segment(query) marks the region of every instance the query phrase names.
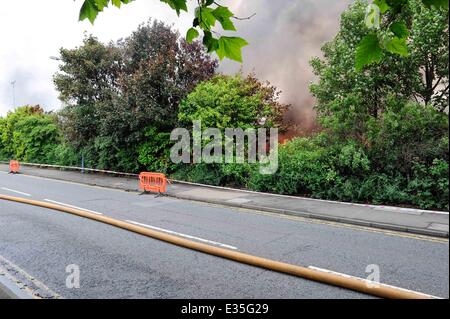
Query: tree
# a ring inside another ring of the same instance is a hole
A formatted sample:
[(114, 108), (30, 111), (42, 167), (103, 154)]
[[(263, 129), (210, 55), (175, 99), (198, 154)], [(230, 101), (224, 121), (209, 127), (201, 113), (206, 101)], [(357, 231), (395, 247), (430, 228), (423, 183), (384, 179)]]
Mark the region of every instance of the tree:
[(416, 68), (420, 69), (421, 76), (415, 94), (417, 101), (434, 106), (438, 110), (442, 112), (448, 107), (449, 97), (449, 46), (448, 11), (433, 9), (427, 9), (418, 2), (411, 1), (410, 9), (412, 16), (411, 20), (410, 53)]
[(179, 38), (178, 33), (173, 32), (170, 27), (160, 22), (156, 22), (140, 26), (122, 45), (126, 62), (125, 67), (125, 72), (122, 76), (121, 81), (122, 96), (126, 105), (124, 111), (130, 112), (137, 126), (150, 125), (171, 130), (176, 124), (179, 104), (184, 97), (193, 90), (196, 85), (202, 81), (210, 78), (214, 73), (217, 67), (217, 61), (209, 57), (198, 42), (190, 44)]
[(49, 155), (60, 142), (60, 133), (56, 124), (56, 120), (54, 114), (46, 114), (41, 107), (37, 106), (25, 106), (17, 108), (14, 112), (9, 112), (5, 119), (0, 119), (0, 155), (6, 159), (16, 159), (31, 162), (46, 163)]
[(110, 101), (120, 92), (119, 83), (119, 78), (123, 68), (122, 54), (119, 48), (112, 43), (105, 45), (93, 36), (86, 36), (81, 46), (74, 49), (60, 49), (60, 71), (54, 75), (54, 82), (60, 98), (65, 104), (60, 117), (62, 127), (68, 140), (72, 142), (77, 148), (90, 143), (92, 139), (99, 135), (100, 128), (99, 124), (101, 115), (97, 106), (100, 102)]
[(240, 73), (235, 76), (231, 76), (219, 75), (210, 80), (199, 84), (181, 103), (178, 115), (180, 122), (186, 125), (192, 125), (192, 121), (201, 120), (204, 127), (219, 128), (219, 129), (232, 128), (243, 128), (241, 129), (264, 127), (271, 128), (275, 127), (283, 129), (283, 117), (289, 106), (279, 102), (279, 98), (280, 92), (273, 86), (268, 83), (262, 83), (253, 75), (249, 75), (244, 79)]
[[(374, 0), (366, 9), (364, 20), (367, 27), (374, 30), (359, 41), (355, 62), (356, 69), (361, 71), (365, 66), (382, 61), (384, 51), (404, 56), (410, 54), (407, 45), (409, 34), (409, 25), (403, 14), (411, 3), (417, 3), (417, 0)], [(221, 36), (215, 39), (212, 29), (218, 20), (224, 30), (237, 31), (231, 19), (237, 19), (229, 9), (212, 0), (197, 0), (198, 6), (195, 10), (195, 16), (192, 28), (188, 30), (186, 38), (189, 42), (201, 35), (197, 29), (204, 31), (203, 44), (208, 48), (208, 52), (216, 52), (221, 59), (225, 57), (242, 62), (241, 48), (249, 44), (244, 39), (237, 37), (229, 37)], [(80, 20), (89, 19), (93, 24), (99, 12), (100, 12), (111, 3), (119, 8), (124, 4), (128, 4), (134, 0), (85, 0), (80, 11)], [(188, 11), (187, 0), (159, 0), (168, 4), (179, 15), (181, 11)], [(419, 0), (425, 7), (448, 10), (448, 0)]]
[(353, 4), (342, 14), (340, 30), (334, 39), (322, 47), (324, 58), (313, 58), (311, 64), (315, 73), (319, 79), (319, 83), (310, 85), (311, 91), (317, 99), (315, 107), (319, 115), (319, 119), (324, 127), (332, 130), (337, 134), (345, 138), (349, 136), (363, 142), (369, 118), (377, 118), (386, 106), (386, 99), (388, 95), (392, 94), (401, 99), (411, 96), (415, 85), (416, 71), (410, 58), (402, 59), (392, 54), (387, 57), (385, 63), (368, 67), (364, 73), (358, 72), (354, 68), (355, 51), (360, 39), (366, 34), (367, 28), (364, 24), (363, 19), (367, 2), (358, 0)]
[[(367, 66), (364, 72), (359, 72), (353, 68), (355, 56), (359, 41), (369, 31), (363, 21), (367, 1), (357, 1), (342, 14), (340, 31), (334, 39), (323, 46), (324, 59), (314, 58), (311, 63), (315, 73), (319, 78), (319, 83), (311, 85), (311, 91), (317, 99), (315, 107), (319, 114), (319, 119), (324, 126), (345, 138), (350, 136), (358, 140), (362, 143), (367, 143), (366, 137), (369, 121), (378, 120), (387, 107), (388, 100), (393, 98), (399, 101), (415, 100), (415, 97), (423, 95), (424, 89), (422, 70), (426, 69), (429, 63), (435, 66), (435, 70), (443, 70), (448, 69), (448, 61), (444, 61), (437, 54), (446, 44), (446, 37), (442, 35), (440, 28), (434, 29), (423, 23), (431, 15), (439, 21), (442, 17), (440, 11), (430, 10), (420, 5), (421, 10), (411, 11), (415, 22), (412, 31), (413, 36), (410, 44), (411, 52), (408, 57), (401, 57), (393, 53), (385, 53), (385, 59), (383, 63)], [(423, 105), (427, 103), (440, 110), (442, 109), (441, 101), (434, 100), (422, 101)], [(424, 42), (433, 44), (437, 49), (426, 49), (421, 46)], [(441, 77), (441, 83), (448, 83), (448, 76), (440, 72)], [(432, 96), (443, 93), (441, 88), (436, 86)], [(449, 96), (447, 88), (444, 98)]]
[(217, 61), (208, 55), (202, 45), (197, 42), (189, 44), (168, 26), (161, 22), (156, 22), (143, 24), (129, 37), (116, 43), (105, 45), (93, 37), (87, 37), (81, 46), (72, 50), (61, 49), (61, 71), (56, 74), (54, 79), (61, 98), (66, 104), (60, 115), (60, 122), (66, 137), (78, 151), (83, 151), (89, 164), (101, 167), (132, 171), (139, 170), (138, 153), (139, 146), (148, 138), (145, 134), (151, 126), (163, 132), (172, 130), (176, 124), (179, 103), (199, 82), (208, 79), (214, 74), (217, 67)]
[[(229, 8), (221, 5), (216, 1), (210, 0), (197, 0), (198, 6), (195, 10), (195, 17), (193, 21), (193, 27), (188, 30), (186, 37), (188, 43), (192, 43), (194, 39), (200, 36), (199, 30), (203, 32), (203, 43), (210, 53), (215, 51), (221, 60), (225, 57), (242, 63), (242, 56), (241, 49), (249, 44), (245, 40), (239, 37), (220, 36), (215, 37), (218, 33), (213, 30), (217, 22), (221, 24), (223, 31), (237, 31), (231, 18), (236, 18)], [(80, 10), (79, 20), (89, 19), (93, 24), (99, 12), (100, 12), (111, 3), (116, 7), (120, 8), (122, 4), (128, 4), (134, 0), (85, 0)], [(166, 3), (180, 15), (181, 11), (188, 11), (187, 0), (159, 0)]]

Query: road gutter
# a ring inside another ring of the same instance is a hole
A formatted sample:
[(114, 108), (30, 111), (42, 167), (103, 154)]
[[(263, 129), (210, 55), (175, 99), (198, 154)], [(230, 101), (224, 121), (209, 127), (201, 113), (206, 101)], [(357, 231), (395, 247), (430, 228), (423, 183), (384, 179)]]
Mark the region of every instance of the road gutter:
[(6, 299), (34, 299), (30, 295), (25, 292), (18, 286), (14, 283), (8, 279), (6, 277), (1, 271), (0, 273), (0, 299), (6, 297)]
[(218, 200), (206, 199), (201, 199), (191, 196), (172, 194), (168, 193), (167, 196), (182, 200), (188, 200), (192, 201), (232, 207), (252, 210), (266, 212), (283, 215), (290, 216), (333, 222), (352, 225), (368, 227), (386, 230), (402, 232), (421, 235), (443, 238), (449, 238), (449, 232), (429, 229), (425, 229), (406, 226), (401, 226), (392, 224), (345, 218), (306, 212), (294, 211), (269, 207), (230, 202)]

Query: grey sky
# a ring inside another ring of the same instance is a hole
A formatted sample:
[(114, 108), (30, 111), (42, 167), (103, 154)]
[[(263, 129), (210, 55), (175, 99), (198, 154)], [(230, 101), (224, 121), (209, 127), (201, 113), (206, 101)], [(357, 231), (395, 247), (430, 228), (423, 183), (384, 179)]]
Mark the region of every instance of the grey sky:
[[(120, 9), (110, 8), (100, 15), (93, 27), (89, 22), (77, 22), (77, 16), (83, 0), (15, 0), (3, 5), (0, 11), (0, 26), (3, 38), (0, 48), (0, 116), (4, 116), (13, 105), (11, 81), (16, 80), (16, 105), (39, 104), (47, 110), (55, 110), (61, 106), (53, 85), (52, 76), (56, 71), (58, 63), (49, 57), (57, 55), (60, 47), (72, 48), (80, 44), (85, 32), (92, 33), (104, 42), (128, 36), (141, 23), (150, 18), (161, 20), (174, 25), (183, 35), (192, 23), (192, 15), (184, 13), (179, 17), (166, 5), (157, 0), (138, 0)], [(223, 62), (220, 70), (228, 73), (235, 72), (242, 67), (245, 72), (254, 71), (261, 79), (270, 81), (284, 91), (283, 100), (294, 104), (293, 118), (308, 114), (300, 110), (310, 109), (312, 102), (307, 87), (312, 77), (308, 62), (311, 57), (320, 53), (320, 44), (333, 37), (337, 30), (340, 12), (345, 8), (350, 0), (228, 0), (221, 3), (231, 6), (241, 17), (256, 13), (254, 19), (238, 22), (239, 34), (245, 37), (251, 44), (244, 51), (244, 66), (231, 62)]]

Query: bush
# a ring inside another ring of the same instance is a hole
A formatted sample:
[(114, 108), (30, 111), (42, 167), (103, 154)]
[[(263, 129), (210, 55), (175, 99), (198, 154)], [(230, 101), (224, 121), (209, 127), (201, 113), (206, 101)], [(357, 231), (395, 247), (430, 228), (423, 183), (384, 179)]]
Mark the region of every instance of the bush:
[(170, 141), (170, 133), (160, 133), (157, 128), (151, 127), (146, 129), (145, 136), (147, 141), (140, 145), (138, 149), (139, 154), (138, 159), (139, 163), (148, 171), (157, 172), (168, 174), (173, 172), (176, 166), (170, 159), (170, 149), (174, 143)]
[(80, 153), (85, 155), (85, 163), (86, 167), (91, 167), (101, 169), (112, 170), (124, 172), (130, 172), (137, 173), (140, 167), (138, 161), (138, 155), (136, 149), (133, 145), (123, 144), (125, 145), (120, 145), (115, 137), (109, 136), (99, 136), (94, 139), (94, 144), (83, 148)]
[(258, 166), (255, 166), (251, 174), (248, 186), (251, 190), (273, 192), (283, 194), (295, 194), (310, 195), (317, 191), (325, 188), (329, 181), (333, 179), (335, 173), (328, 164), (326, 160), (326, 149), (315, 143), (315, 141), (307, 138), (297, 138), (280, 147), (279, 152), (279, 170), (273, 175), (266, 175), (260, 174)]
[(198, 183), (216, 186), (222, 185), (222, 176), (221, 171), (219, 165), (215, 164), (194, 164), (190, 165), (180, 165), (176, 172), (172, 176), (173, 179), (177, 179), (194, 183)]
[(25, 106), (17, 109), (13, 112), (9, 112), (7, 116), (0, 121), (0, 156), (6, 159), (15, 159), (28, 162), (45, 163), (48, 156), (60, 142), (60, 133), (58, 129), (54, 115), (50, 114), (45, 114), (43, 110), (40, 106)]
[(53, 148), (51, 152), (48, 154), (46, 162), (48, 164), (58, 165), (65, 166), (80, 166), (81, 158), (71, 146), (65, 143), (62, 143)]
[(371, 122), (368, 134), (369, 155), (373, 162), (375, 170), (386, 172), (388, 174), (394, 174), (400, 172), (406, 176), (411, 176), (414, 163), (418, 161), (431, 166), (434, 159), (439, 158), (448, 161), (448, 134), (449, 126), (448, 115), (437, 111), (431, 106), (424, 106), (413, 103), (407, 103), (391, 100), (388, 104), (388, 108), (378, 120)]
[[(201, 120), (204, 127), (223, 129), (228, 128), (256, 128), (264, 126), (269, 128), (282, 126), (283, 116), (289, 106), (279, 103), (279, 93), (276, 88), (267, 83), (262, 83), (251, 74), (244, 79), (240, 73), (234, 76), (217, 75), (210, 80), (201, 83), (181, 102), (178, 115), (179, 121), (185, 125), (192, 125), (192, 121)], [(263, 117), (266, 123), (260, 124)]]
[(413, 204), (425, 209), (436, 208), (449, 210), (449, 163), (439, 159), (435, 159), (430, 167), (416, 162), (413, 167), (413, 178), (408, 182), (407, 190), (410, 195), (410, 199)]

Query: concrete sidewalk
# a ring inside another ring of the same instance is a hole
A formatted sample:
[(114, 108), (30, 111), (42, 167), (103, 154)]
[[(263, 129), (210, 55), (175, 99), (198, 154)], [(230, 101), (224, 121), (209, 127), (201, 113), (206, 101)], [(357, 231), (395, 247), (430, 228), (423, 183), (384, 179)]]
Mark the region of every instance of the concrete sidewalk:
[[(438, 212), (403, 208), (384, 206), (368, 205), (336, 202), (297, 197), (260, 193), (216, 187), (180, 182), (176, 182), (168, 186), (168, 195), (176, 198), (262, 211), (344, 223), (425, 235), (449, 238), (449, 212)], [(22, 174), (81, 183), (91, 185), (114, 188), (129, 191), (138, 191), (138, 178), (126, 177), (116, 177), (108, 175), (90, 173), (86, 174), (74, 171), (28, 167), (22, 165), (21, 170)], [(8, 172), (8, 165), (0, 164), (0, 171)]]

